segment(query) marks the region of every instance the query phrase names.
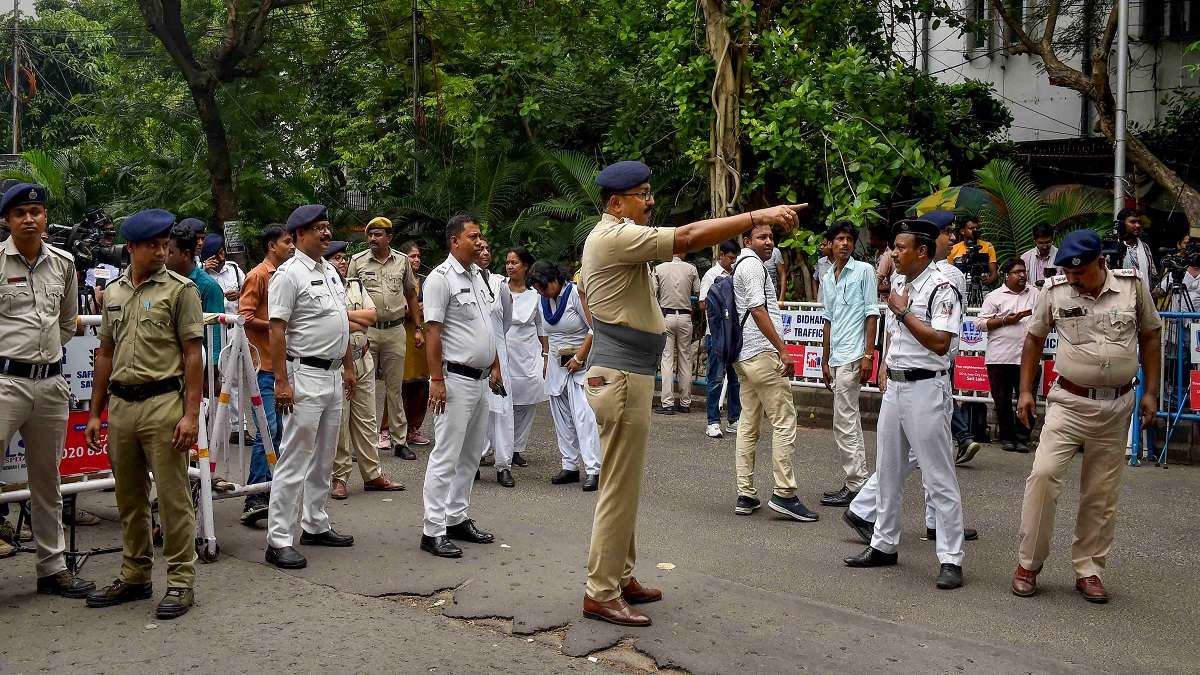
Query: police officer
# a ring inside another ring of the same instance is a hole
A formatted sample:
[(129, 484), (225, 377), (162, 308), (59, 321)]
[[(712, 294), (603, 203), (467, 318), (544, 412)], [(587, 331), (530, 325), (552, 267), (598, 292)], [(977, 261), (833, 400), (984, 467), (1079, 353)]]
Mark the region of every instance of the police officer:
[[(694, 351), (692, 343), (692, 296), (699, 294), (699, 276), (695, 265), (687, 262), (680, 256), (673, 256), (671, 261), (659, 264), (654, 268), (657, 281), (657, 298), (666, 324), (666, 344), (661, 357), (662, 386), (659, 413), (670, 415), (676, 412), (690, 413), (691, 396), (692, 366)], [(676, 378), (679, 386), (679, 400), (675, 401)]]
[(1140, 402), (1141, 422), (1147, 426), (1155, 417), (1159, 387), (1161, 347), (1160, 340), (1161, 323), (1150, 295), (1133, 269), (1108, 269), (1101, 254), (1101, 239), (1091, 230), (1078, 230), (1065, 236), (1054, 262), (1064, 273), (1047, 280), (1038, 299), (1023, 346), (1018, 414), (1023, 424), (1031, 428), (1035, 413), (1034, 391), (1046, 336), (1055, 328), (1059, 337), (1055, 366), (1059, 376), (1047, 398), (1046, 417), (1024, 495), (1020, 530), (1019, 563), (1012, 580), (1012, 592), (1020, 597), (1036, 594), (1036, 578), (1049, 554), (1057, 499), (1062, 488), (1062, 474), (1079, 449), (1083, 450), (1079, 505), (1072, 551), (1077, 590), (1090, 602), (1105, 603), (1109, 598), (1100, 578), (1113, 537), (1126, 438), (1135, 404), (1134, 381), (1141, 353), (1145, 390)]
[(322, 257), (331, 238), (327, 209), (322, 205), (305, 205), (293, 210), (285, 225), (296, 241), (295, 256), (279, 266), (269, 282), (268, 297), (271, 349), (276, 371), (275, 404), (283, 415), (280, 457), (274, 468), (268, 515), (266, 562), (286, 570), (306, 567), (308, 561), (292, 546), (298, 519), (302, 531), (300, 544), (336, 547), (352, 546), (355, 538), (333, 531), (326, 509), (344, 399), (353, 399), (356, 385), (354, 354), (349, 348), (349, 328), (346, 293), (336, 269)]
[(37, 550), (37, 592), (82, 599), (95, 585), (68, 572), (65, 563), (59, 464), (61, 460), (69, 408), (69, 388), (62, 375), (62, 347), (75, 333), (78, 279), (71, 254), (42, 242), (41, 235), (47, 228), (46, 191), (43, 186), (20, 183), (6, 191), (0, 201), (0, 212), (11, 234), (0, 250), (0, 384), (0, 456), (6, 456), (13, 433), (20, 431), (25, 444), (25, 454), (32, 505), (32, 528)]
[[(960, 493), (954, 467), (954, 451), (950, 431), (952, 395), (948, 374), (953, 340), (961, 329), (962, 300), (953, 283), (933, 265), (939, 233), (938, 225), (926, 220), (905, 220), (893, 227), (893, 259), (904, 280), (894, 282), (887, 302), (892, 314), (888, 320), (889, 345), (885, 363), (888, 382), (882, 403), (877, 432), (878, 513), (871, 542), (863, 552), (844, 561), (849, 567), (872, 567), (896, 565), (900, 531), (899, 521), (903, 481), (909, 471), (909, 451), (914, 452), (921, 469), (922, 482), (935, 510), (937, 556), (941, 564), (936, 583), (938, 588), (951, 589), (961, 587), (964, 532)], [(927, 415), (931, 409), (939, 414)]]
[(494, 535), (479, 529), (467, 515), (474, 478), (480, 464), (482, 446), (486, 443), (490, 393), (503, 391), (501, 370), (493, 337), (488, 289), (475, 262), (482, 247), (481, 227), (472, 215), (460, 214), (449, 219), (445, 232), (450, 254), (427, 278), (422, 292), (428, 337), (426, 352), (431, 379), (429, 402), (434, 416), (435, 444), (428, 462), (423, 488), (424, 520), (420, 548), (438, 557), (461, 558), (462, 550), (451, 539), (481, 544), (493, 543)]
[(593, 319), (593, 342), (588, 358), (586, 393), (597, 418), (604, 460), (590, 546), (587, 587), (583, 605), (584, 616), (627, 626), (649, 626), (651, 618), (629, 605), (655, 601), (662, 598), (661, 591), (641, 586), (632, 575), (636, 556), (634, 531), (642, 480), (657, 364), (665, 343), (663, 318), (652, 288), (650, 263), (715, 245), (763, 222), (794, 229), (803, 205), (781, 206), (688, 224), (678, 228), (647, 227), (654, 201), (649, 181), (652, 170), (640, 161), (622, 161), (607, 167), (595, 179), (600, 187), (604, 213), (585, 241), (580, 280)]
[(176, 217), (162, 209), (150, 209), (129, 216), (120, 228), (129, 250), (130, 264), (120, 277), (106, 288), (89, 421), (85, 432), (90, 447), (100, 448), (101, 413), (108, 405), (108, 447), (116, 485), (116, 498), (123, 532), (123, 563), (120, 577), (109, 586), (87, 595), (88, 607), (106, 607), (150, 597), (153, 556), (149, 472), (153, 472), (164, 540), (163, 551), (168, 570), (168, 590), (155, 611), (159, 620), (183, 616), (193, 603), (195, 519), (187, 470), (190, 451), (196, 440), (203, 383), (202, 344), (203, 328), (199, 293), (192, 281), (165, 268), (169, 238)]
[(348, 498), (347, 483), (351, 470), (351, 452), (358, 456), (358, 466), (366, 491), (400, 491), (406, 489), (403, 485), (389, 479), (380, 469), (379, 451), (376, 446), (375, 367), (367, 345), (366, 331), (375, 321), (376, 307), (359, 279), (346, 277), (349, 261), (346, 241), (331, 241), (324, 253), (324, 258), (333, 264), (346, 290), (347, 312), (350, 330), (350, 346), (353, 356), (356, 384), (353, 398), (343, 405), (337, 448), (334, 461), (331, 498), (340, 500)]
[(372, 357), (378, 367), (383, 385), (376, 393), (376, 411), (387, 410), (390, 441), (395, 456), (405, 460), (416, 460), (416, 455), (407, 446), (408, 423), (405, 415), (402, 394), (406, 348), (405, 316), (411, 314), (415, 321), (417, 333), (414, 337), (414, 344), (419, 347), (424, 344), (424, 323), (417, 295), (417, 282), (409, 258), (391, 248), (391, 221), (380, 216), (369, 222), (366, 229), (369, 249), (353, 256), (347, 275), (360, 280), (376, 305), (377, 322), (366, 331)]

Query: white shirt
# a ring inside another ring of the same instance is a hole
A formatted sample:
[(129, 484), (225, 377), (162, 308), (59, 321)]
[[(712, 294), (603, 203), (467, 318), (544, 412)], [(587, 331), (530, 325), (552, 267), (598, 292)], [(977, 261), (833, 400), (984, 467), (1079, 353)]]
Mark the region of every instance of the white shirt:
[[(545, 312), (545, 306), (539, 300), (539, 307), (542, 314), (541, 321), (543, 329), (548, 338), (549, 352), (546, 383), (547, 394), (551, 396), (561, 395), (568, 378), (568, 372), (561, 364), (560, 350), (569, 349), (578, 349), (592, 330), (586, 321), (578, 287), (574, 287), (557, 324), (551, 324)], [(582, 387), (585, 377), (586, 369), (578, 369), (573, 378)], [(551, 313), (557, 311), (558, 306), (555, 301), (548, 301)], [(563, 298), (560, 290), (559, 301)]]
[[(705, 273), (700, 282), (700, 287), (699, 296), (700, 301), (705, 302), (709, 291), (714, 283), (720, 279), (729, 276), (729, 272), (718, 262), (713, 264)], [(707, 334), (709, 329), (707, 320), (703, 321), (704, 333)]]
[(783, 262), (783, 255), (778, 247), (774, 248), (771, 256), (764, 264), (771, 279), (774, 286), (778, 289), (778, 265)]
[(824, 279), (827, 272), (833, 268), (833, 262), (826, 256), (822, 256), (816, 261), (813, 275), (813, 279), (817, 282), (818, 294), (818, 302), (824, 304)]
[(270, 320), (279, 319), (287, 322), (286, 338), (288, 355), (341, 361), (347, 351), (349, 340), (349, 328), (346, 291), (334, 267), (326, 260), (315, 261), (298, 248), (293, 257), (279, 266), (269, 282), (268, 295), (268, 313)]
[(737, 361), (741, 362), (765, 352), (777, 350), (761, 331), (753, 317), (746, 317), (747, 311), (765, 305), (777, 333), (782, 334), (782, 324), (775, 286), (769, 280), (767, 267), (754, 251), (748, 248), (743, 248), (735, 265), (733, 277), (736, 314), (734, 320), (743, 325), (743, 342)]
[(986, 327), (986, 320), (1035, 308), (1038, 295), (1036, 287), (1029, 283), (1021, 294), (1015, 293), (1004, 285), (993, 290), (984, 298), (980, 313), (975, 323), (979, 330), (987, 332), (987, 340), (985, 364), (1020, 364), (1026, 330), (1031, 317), (1024, 317), (1015, 324), (1002, 326), (989, 331)]
[[(246, 275), (235, 262), (226, 261), (221, 269), (214, 273), (208, 273), (218, 284), (224, 293), (233, 290), (240, 291)], [(231, 300), (225, 299), (225, 312), (231, 314), (238, 314), (238, 299)]]
[(96, 276), (97, 270), (103, 270), (106, 274), (100, 276), (106, 280), (106, 284), (116, 279), (120, 274), (120, 270), (114, 266), (102, 263), (99, 263), (96, 267), (90, 268), (85, 275), (85, 285), (94, 289), (96, 286)]
[[(961, 330), (962, 316), (962, 304), (951, 282), (935, 265), (931, 265), (910, 283), (902, 277), (894, 282), (893, 290), (899, 294), (905, 287), (909, 288), (908, 307), (917, 320), (927, 323), (937, 330), (947, 332), (957, 336)], [(952, 354), (938, 355), (920, 344), (907, 327), (897, 321), (894, 314), (889, 312), (887, 323), (889, 342), (886, 364), (889, 368), (900, 370), (916, 369), (945, 370), (949, 368)]]
[(428, 276), (423, 287), (423, 309), (425, 320), (442, 324), (442, 360), (480, 369), (488, 368), (496, 359), (496, 350), (492, 335), (492, 322), (489, 316), (490, 308), (489, 295), (477, 265), (472, 263), (466, 268), (450, 254), (445, 261), (435, 268)]
[(1038, 281), (1043, 281), (1047, 278), (1044, 273), (1046, 267), (1055, 267), (1054, 260), (1058, 252), (1058, 247), (1051, 245), (1048, 255), (1044, 258), (1040, 257), (1036, 246), (1028, 250), (1021, 255), (1021, 259), (1026, 268), (1028, 284), (1033, 287)]
[(524, 292), (512, 295), (512, 320), (506, 338), (509, 368), (504, 374), (505, 382), (514, 406), (531, 405), (547, 400), (543, 374), (544, 360), (539, 336), (545, 335), (541, 317), (540, 305), (541, 295), (528, 287)]
[[(1186, 307), (1179, 295), (1171, 299), (1169, 311), (1200, 311), (1200, 274), (1193, 276), (1189, 268), (1184, 274), (1182, 282), (1190, 298), (1192, 306), (1191, 310)], [(1164, 291), (1167, 291), (1172, 281), (1171, 274), (1167, 272), (1158, 286)]]
[[(485, 282), (485, 288), (488, 292), (489, 313), (492, 324), (492, 332), (497, 357), (507, 389), (510, 373), (510, 369), (506, 344), (506, 336), (512, 322), (512, 297), (506, 278), (494, 273), (488, 273)], [(491, 393), (489, 401), (489, 411), (496, 413), (510, 411), (513, 404), (511, 397)]]

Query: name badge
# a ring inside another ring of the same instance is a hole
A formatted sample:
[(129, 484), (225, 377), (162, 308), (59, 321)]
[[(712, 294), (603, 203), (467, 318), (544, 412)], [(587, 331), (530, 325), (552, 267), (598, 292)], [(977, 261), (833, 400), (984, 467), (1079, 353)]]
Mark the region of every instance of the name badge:
[(324, 285), (324, 280), (319, 279), (317, 280), (313, 280), (309, 283), (313, 286), (317, 286)]
[(361, 275), (365, 278), (369, 278), (373, 279), (376, 278), (376, 272), (372, 271), (363, 271)]
[(1064, 309), (1061, 315), (1064, 318), (1081, 317), (1087, 314), (1086, 308), (1080, 307), (1073, 307), (1075, 308)]
[(112, 305), (106, 307), (106, 311), (114, 312), (116, 311), (120, 311), (122, 306), (118, 305)]
[(18, 287), (28, 287), (28, 282), (26, 277), (7, 277), (7, 283), (15, 285)]

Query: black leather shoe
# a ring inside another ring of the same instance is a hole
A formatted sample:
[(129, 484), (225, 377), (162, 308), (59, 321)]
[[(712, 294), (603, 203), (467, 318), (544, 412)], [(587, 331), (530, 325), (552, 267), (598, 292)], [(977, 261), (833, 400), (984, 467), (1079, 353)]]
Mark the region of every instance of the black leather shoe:
[(332, 547), (349, 547), (354, 545), (354, 537), (350, 535), (346, 535), (338, 534), (333, 528), (322, 533), (317, 534), (313, 534), (306, 532), (302, 532), (300, 539), (300, 543), (304, 545), (308, 545)]
[(874, 523), (866, 520), (854, 514), (851, 510), (847, 509), (843, 514), (843, 520), (850, 526), (861, 541), (865, 544), (869, 544), (873, 536), (874, 528)]
[(265, 561), (269, 564), (281, 569), (301, 569), (307, 566), (307, 559), (291, 546), (278, 548), (268, 546), (265, 556)]
[(269, 504), (265, 503), (257, 503), (247, 504), (240, 518), (240, 522), (247, 527), (256, 527), (257, 523), (267, 517), (269, 509)]
[(833, 490), (827, 491), (823, 491), (822, 496), (826, 497), (830, 497), (839, 494), (844, 487)]
[(552, 477), (550, 482), (555, 485), (559, 485), (580, 482), (580, 472), (577, 470), (571, 470), (571, 471), (563, 469), (559, 473)]
[(515, 483), (510, 469), (503, 469), (497, 472), (497, 482), (502, 486), (508, 488), (514, 487)]
[(823, 497), (820, 501), (820, 505), (835, 507), (848, 507), (858, 493), (857, 491), (851, 491), (848, 487), (844, 487), (839, 491), (833, 495)]
[(849, 567), (860, 568), (889, 566), (896, 565), (898, 560), (898, 554), (894, 552), (892, 553), (886, 553), (869, 546), (858, 555), (846, 558), (844, 560), (845, 565)]
[(939, 589), (955, 589), (961, 587), (963, 583), (962, 566), (946, 563), (940, 565), (940, 572), (937, 578), (936, 584)]
[(102, 608), (150, 598), (153, 592), (151, 583), (139, 584), (129, 584), (119, 579), (108, 586), (91, 592), (86, 597), (86, 603), (87, 607)]
[(682, 414), (690, 414), (690, 406), (684, 406), (679, 403), (675, 403), (675, 411)]
[[(964, 541), (974, 541), (978, 539), (978, 534), (977, 530), (970, 528), (964, 528)], [(936, 530), (933, 528), (926, 528), (926, 541), (936, 541)]]
[(412, 461), (417, 459), (417, 455), (405, 444), (399, 444), (394, 447), (394, 456), (404, 460)]
[(520, 452), (514, 452), (512, 460), (512, 465), (519, 467), (524, 467), (528, 466), (528, 461), (524, 458)]
[(447, 527), (446, 536), (451, 539), (459, 540), (479, 544), (486, 544), (493, 543), (495, 539), (494, 535), (478, 528), (473, 520), (468, 518), (461, 523)]
[(156, 619), (170, 619), (177, 618), (187, 613), (194, 603), (194, 589), (182, 587), (170, 587), (156, 608)]
[(65, 598), (78, 599), (86, 598), (90, 592), (95, 589), (95, 583), (77, 577), (64, 569), (58, 573), (37, 579), (37, 593), (57, 595)]
[(660, 407), (655, 409), (656, 413), (664, 415), (674, 415), (675, 413), (673, 408), (664, 407)]
[(599, 476), (588, 474), (582, 482), (582, 491), (587, 492), (597, 491), (598, 487), (599, 481)]
[(463, 550), (444, 536), (433, 537), (422, 535), (420, 545), (421, 550), (428, 552), (438, 557), (449, 558), (458, 558), (462, 557)]

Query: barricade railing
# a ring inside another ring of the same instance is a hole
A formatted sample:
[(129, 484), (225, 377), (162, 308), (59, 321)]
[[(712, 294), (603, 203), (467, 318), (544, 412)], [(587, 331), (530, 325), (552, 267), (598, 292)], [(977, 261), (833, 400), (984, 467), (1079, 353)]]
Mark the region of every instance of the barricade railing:
[[(1200, 312), (1161, 312), (1160, 317), (1166, 325), (1163, 335), (1163, 342), (1160, 384), (1156, 417), (1165, 420), (1165, 427), (1162, 446), (1157, 448), (1152, 443), (1142, 452), (1140, 421), (1137, 408), (1134, 413), (1132, 450), (1129, 463), (1136, 466), (1141, 458), (1153, 459), (1157, 466), (1166, 466), (1170, 442), (1182, 421), (1200, 422), (1200, 371), (1193, 367), (1200, 358), (1200, 336), (1196, 335), (1200, 322)], [(1143, 390), (1140, 375), (1136, 401), (1140, 401)]]

